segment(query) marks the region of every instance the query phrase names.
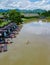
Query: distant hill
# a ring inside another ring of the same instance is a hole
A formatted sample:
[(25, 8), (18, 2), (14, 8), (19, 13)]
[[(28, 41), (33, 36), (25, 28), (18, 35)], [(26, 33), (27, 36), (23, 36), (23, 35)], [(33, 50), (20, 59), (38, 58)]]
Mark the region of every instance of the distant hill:
[(46, 11), (47, 10), (38, 9), (33, 10), (34, 13), (42, 13)]
[[(42, 13), (46, 11), (46, 10), (39, 9), (29, 10), (25, 10), (15, 9), (19, 12), (28, 13)], [(10, 10), (11, 9), (6, 10), (2, 9), (0, 9), (0, 12), (6, 12)]]
[(0, 12), (7, 12), (9, 10), (0, 9)]
[(20, 10), (21, 12), (26, 13), (42, 13), (46, 11), (47, 10), (38, 9), (34, 9), (36, 10)]

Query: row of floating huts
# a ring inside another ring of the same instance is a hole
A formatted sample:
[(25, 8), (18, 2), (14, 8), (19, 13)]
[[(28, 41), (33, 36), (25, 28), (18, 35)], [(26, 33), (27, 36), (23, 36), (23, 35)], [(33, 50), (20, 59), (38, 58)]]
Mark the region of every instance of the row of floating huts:
[(12, 24), (12, 22), (10, 23), (6, 26), (2, 28), (0, 28), (0, 52), (5, 51), (3, 52), (7, 51), (7, 44), (13, 43), (11, 41), (10, 43), (8, 39), (10, 38), (11, 39), (16, 37), (16, 33), (17, 35), (20, 30), (19, 26), (17, 25), (15, 25), (17, 24), (13, 22)]

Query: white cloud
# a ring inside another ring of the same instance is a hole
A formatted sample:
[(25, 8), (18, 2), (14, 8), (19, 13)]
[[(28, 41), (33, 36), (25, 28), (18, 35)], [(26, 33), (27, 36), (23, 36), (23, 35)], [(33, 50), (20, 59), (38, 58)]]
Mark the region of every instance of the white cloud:
[(4, 0), (6, 1), (2, 0), (0, 3), (0, 9), (13, 9), (17, 8), (22, 9), (36, 9), (40, 8), (43, 9), (50, 10), (50, 4), (48, 4), (50, 1), (50, 0), (43, 0), (32, 2), (29, 0)]

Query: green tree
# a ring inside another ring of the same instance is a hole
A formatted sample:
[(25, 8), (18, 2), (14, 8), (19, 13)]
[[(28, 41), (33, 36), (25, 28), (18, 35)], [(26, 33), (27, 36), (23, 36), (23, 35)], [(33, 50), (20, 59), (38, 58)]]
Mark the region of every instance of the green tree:
[(3, 20), (1, 18), (0, 20), (0, 24), (2, 24)]
[(41, 15), (46, 17), (50, 16), (50, 10), (48, 11), (46, 11), (41, 14)]
[(50, 9), (48, 12), (48, 16), (50, 16)]
[(20, 13), (15, 10), (10, 10), (9, 13), (9, 18), (12, 22), (16, 22), (18, 24), (22, 23), (22, 21)]
[(2, 15), (5, 17), (3, 18), (8, 20), (8, 16), (7, 12), (3, 12)]

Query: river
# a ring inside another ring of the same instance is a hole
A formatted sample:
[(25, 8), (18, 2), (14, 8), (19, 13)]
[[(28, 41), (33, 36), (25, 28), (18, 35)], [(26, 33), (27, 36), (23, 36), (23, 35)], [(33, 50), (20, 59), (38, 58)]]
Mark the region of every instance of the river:
[(16, 35), (16, 39), (15, 37), (12, 41), (15, 43), (8, 45), (8, 51), (6, 52), (0, 53), (0, 65), (50, 65), (50, 23), (40, 21), (38, 22), (33, 22), (25, 24), (23, 24), (23, 26), (21, 30), (17, 36)]

